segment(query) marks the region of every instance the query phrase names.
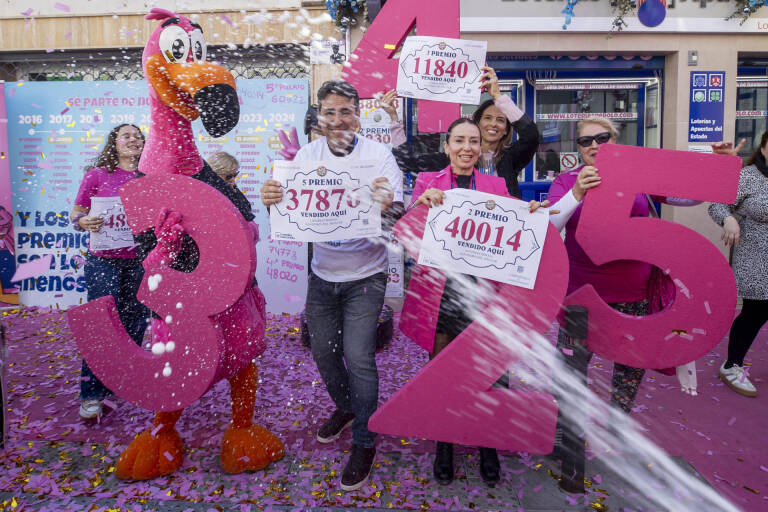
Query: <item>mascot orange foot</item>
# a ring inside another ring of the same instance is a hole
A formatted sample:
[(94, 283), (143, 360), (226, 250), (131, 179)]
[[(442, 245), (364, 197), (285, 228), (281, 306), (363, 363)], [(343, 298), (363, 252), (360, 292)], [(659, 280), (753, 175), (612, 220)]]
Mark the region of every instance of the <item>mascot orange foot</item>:
[[(284, 455), (283, 442), (265, 428), (252, 422), (257, 386), (257, 368), (252, 362), (245, 370), (230, 379), (233, 421), (223, 436), (220, 461), (225, 472), (232, 474), (263, 469), (270, 463), (281, 459)], [(145, 431), (135, 438), (121, 455), (116, 465), (117, 478), (126, 479), (145, 480), (173, 473), (181, 467), (183, 455), (183, 444), (175, 426), (183, 410), (156, 413), (153, 429)]]

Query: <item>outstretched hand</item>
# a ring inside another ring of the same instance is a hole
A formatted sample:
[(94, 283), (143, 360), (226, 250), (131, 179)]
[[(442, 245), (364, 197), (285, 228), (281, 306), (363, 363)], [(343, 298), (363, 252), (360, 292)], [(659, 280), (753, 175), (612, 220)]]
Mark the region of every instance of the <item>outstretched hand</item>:
[(300, 148), (297, 131), (295, 127), (292, 127), (289, 135), (286, 135), (286, 132), (282, 130), (276, 130), (280, 141), (284, 148), (278, 152), (285, 160), (292, 161)]
[(742, 138), (738, 145), (735, 148), (733, 142), (723, 142), (715, 143), (711, 144), (712, 149), (714, 154), (721, 154), (737, 156), (742, 149), (746, 143), (746, 139)]

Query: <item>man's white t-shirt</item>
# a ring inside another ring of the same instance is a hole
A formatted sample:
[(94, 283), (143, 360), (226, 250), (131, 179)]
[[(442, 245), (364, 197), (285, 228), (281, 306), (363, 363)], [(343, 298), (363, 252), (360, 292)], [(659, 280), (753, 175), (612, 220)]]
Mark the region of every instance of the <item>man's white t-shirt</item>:
[[(325, 242), (315, 242), (313, 246), (312, 271), (321, 279), (332, 282), (347, 282), (361, 279), (387, 270), (388, 256), (385, 237), (374, 237)], [(371, 181), (379, 177), (386, 177), (394, 191), (394, 202), (403, 202), (403, 176), (389, 148), (382, 144), (357, 135), (357, 142), (352, 152), (344, 157), (335, 156), (329, 149), (325, 136), (304, 146), (297, 153), (293, 161), (310, 160), (329, 161), (346, 159), (353, 160), (372, 160), (381, 163), (377, 173), (369, 177)]]

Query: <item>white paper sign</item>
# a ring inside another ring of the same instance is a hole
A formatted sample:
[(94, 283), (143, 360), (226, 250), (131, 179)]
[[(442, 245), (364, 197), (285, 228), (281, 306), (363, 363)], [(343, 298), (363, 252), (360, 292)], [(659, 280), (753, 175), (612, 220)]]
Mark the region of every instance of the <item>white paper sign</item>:
[[(360, 99), (360, 134), (365, 137), (383, 144), (391, 148), (393, 146), (390, 128), (393, 122), (389, 115), (384, 109), (380, 107), (379, 101), (375, 99)], [(398, 118), (402, 119), (401, 109), (402, 105), (400, 98), (395, 98), (393, 107), (398, 111)]]
[(530, 289), (534, 288), (549, 220), (549, 209), (541, 208), (531, 215), (527, 203), (519, 200), (466, 189), (454, 189), (445, 192), (446, 198), (442, 206), (430, 208), (423, 238), (418, 263), (506, 283)]
[(283, 200), (270, 208), (271, 237), (277, 240), (320, 242), (381, 236), (381, 215), (379, 205), (371, 200), (372, 194), (371, 183), (380, 169), (380, 162), (372, 161), (293, 161), (275, 160), (273, 179), (281, 183), (283, 190)]
[(90, 249), (99, 251), (117, 249), (134, 246), (135, 242), (130, 227), (127, 222), (126, 217), (120, 197), (92, 197), (89, 215), (94, 216), (98, 216), (104, 219), (104, 223), (99, 231), (90, 234)]
[(413, 98), (458, 103), (479, 104), (481, 95), (480, 79), (485, 61), (487, 41), (479, 41), (422, 36), (407, 37), (402, 48), (398, 69), (397, 89), (400, 96)]
[(392, 298), (398, 298), (403, 296), (404, 261), (403, 260), (403, 250), (397, 239), (392, 232), (384, 232), (383, 236), (387, 237), (388, 245), (388, 275), (385, 293), (385, 297)]
[(310, 64), (343, 64), (346, 60), (345, 40), (320, 40), (310, 42)]

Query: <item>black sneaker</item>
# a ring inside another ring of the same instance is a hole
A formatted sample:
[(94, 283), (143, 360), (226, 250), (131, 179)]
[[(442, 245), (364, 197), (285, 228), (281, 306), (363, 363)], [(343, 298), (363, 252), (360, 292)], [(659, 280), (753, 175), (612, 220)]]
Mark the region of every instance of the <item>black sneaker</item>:
[(332, 415), (320, 428), (317, 434), (317, 441), (325, 444), (330, 443), (338, 439), (344, 429), (348, 427), (353, 423), (355, 416), (352, 412), (348, 413), (344, 412), (337, 408)]
[(353, 443), (349, 459), (343, 471), (341, 481), (341, 489), (345, 491), (353, 491), (359, 489), (368, 481), (372, 468), (376, 452), (375, 447), (367, 448)]

